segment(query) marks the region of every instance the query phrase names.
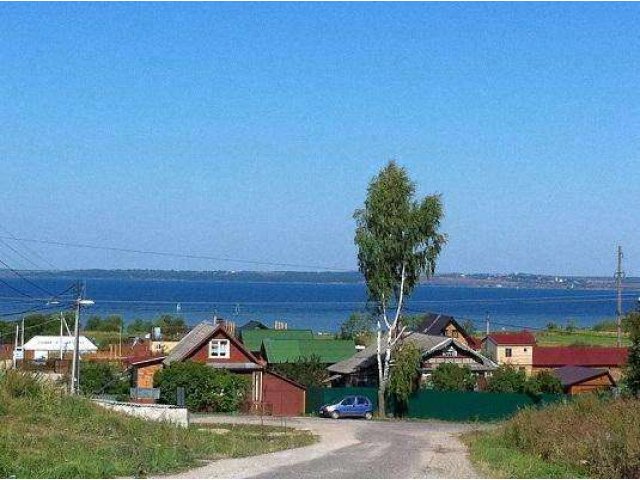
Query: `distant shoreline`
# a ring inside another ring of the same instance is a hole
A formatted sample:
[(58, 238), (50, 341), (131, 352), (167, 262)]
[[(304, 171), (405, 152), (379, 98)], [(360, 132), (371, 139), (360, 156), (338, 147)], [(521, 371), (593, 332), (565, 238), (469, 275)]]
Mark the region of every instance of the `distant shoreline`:
[[(233, 283), (263, 283), (268, 284), (279, 283), (302, 284), (364, 284), (361, 274), (356, 271), (335, 272), (273, 271), (210, 271), (123, 269), (112, 270), (94, 269), (56, 271), (52, 270), (34, 271), (25, 270), (20, 273), (27, 277), (40, 279), (55, 278), (90, 280), (133, 280), (162, 282), (167, 281)], [(496, 274), (478, 273), (472, 274), (442, 273), (420, 283), (436, 287), (506, 289), (586, 290), (608, 290), (615, 289), (614, 278), (596, 276), (588, 277), (523, 274)], [(623, 284), (624, 289), (640, 290), (640, 278), (628, 277)], [(7, 279), (15, 278), (14, 272), (0, 269), (0, 278)]]

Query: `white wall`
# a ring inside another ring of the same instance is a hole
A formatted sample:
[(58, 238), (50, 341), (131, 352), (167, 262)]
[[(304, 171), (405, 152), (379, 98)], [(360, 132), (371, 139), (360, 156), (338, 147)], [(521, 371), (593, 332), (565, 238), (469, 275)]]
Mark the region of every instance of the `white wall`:
[(189, 426), (189, 414), (187, 409), (171, 405), (143, 404), (139, 404), (115, 402), (104, 400), (98, 400), (94, 399), (93, 401), (102, 407), (129, 415), (143, 418), (154, 421), (160, 421), (172, 423), (184, 427)]

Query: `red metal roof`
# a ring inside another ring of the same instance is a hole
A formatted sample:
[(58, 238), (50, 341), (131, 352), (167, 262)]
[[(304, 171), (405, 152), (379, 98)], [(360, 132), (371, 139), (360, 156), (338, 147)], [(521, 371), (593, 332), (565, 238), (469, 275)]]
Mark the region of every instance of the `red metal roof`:
[(628, 352), (627, 348), (611, 347), (540, 347), (536, 346), (533, 350), (533, 367), (559, 367), (569, 365), (599, 367), (620, 367), (626, 363)]
[(525, 331), (519, 332), (499, 332), (491, 333), (486, 337), (492, 340), (495, 344), (500, 345), (534, 345), (536, 342), (535, 336), (531, 332)]

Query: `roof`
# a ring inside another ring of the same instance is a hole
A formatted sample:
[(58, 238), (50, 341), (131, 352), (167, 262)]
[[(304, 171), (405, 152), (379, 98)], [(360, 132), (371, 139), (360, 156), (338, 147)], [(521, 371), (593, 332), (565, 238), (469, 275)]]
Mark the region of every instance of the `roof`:
[(207, 341), (220, 332), (224, 334), (234, 346), (240, 350), (258, 367), (260, 363), (251, 352), (247, 351), (244, 345), (236, 340), (224, 327), (224, 322), (222, 321), (215, 325), (208, 321), (204, 321), (197, 325), (184, 337), (179, 342), (169, 353), (163, 361), (164, 365), (169, 365), (175, 361), (181, 361), (187, 358)]
[(613, 386), (615, 382), (611, 376), (607, 369), (601, 369), (578, 366), (566, 366), (552, 370), (552, 374), (559, 379), (563, 387), (569, 387), (600, 376), (606, 374), (610, 379)]
[(319, 358), (320, 363), (332, 364), (346, 359), (352, 356), (356, 351), (354, 340), (300, 339), (278, 339), (268, 338), (263, 341), (263, 346), (267, 362), (271, 364), (294, 362), (301, 358), (307, 358), (314, 356)]
[(134, 367), (140, 367), (160, 363), (165, 359), (165, 355), (161, 356), (156, 356), (148, 357), (150, 356), (145, 357), (143, 356), (139, 357), (135, 356), (126, 357), (124, 362)]
[(561, 367), (567, 365), (573, 365), (589, 367), (621, 367), (626, 363), (628, 352), (627, 348), (615, 347), (542, 347), (536, 346), (533, 350), (533, 367)]
[[(329, 366), (328, 369), (331, 373), (348, 374), (355, 373), (357, 370), (369, 367), (377, 361), (377, 345), (374, 343), (349, 358)], [(448, 337), (440, 336), (427, 335), (419, 333), (410, 333), (403, 338), (401, 342), (410, 341), (416, 345), (422, 351), (429, 350), (438, 345), (450, 339)]]
[[(74, 346), (75, 336), (42, 336), (38, 335), (33, 337), (27, 342), (24, 345), (24, 350), (59, 351), (61, 347), (63, 351), (70, 351), (74, 350)], [(80, 352), (97, 351), (97, 346), (86, 337), (81, 335), (79, 338), (79, 348)]]
[(292, 340), (305, 339), (313, 339), (314, 337), (312, 330), (305, 330), (287, 329), (283, 330), (267, 329), (257, 329), (253, 330), (242, 330), (241, 335), (242, 341), (247, 349), (253, 352), (257, 352), (261, 350), (262, 344), (265, 339), (288, 339)]
[(496, 345), (535, 345), (536, 341), (535, 337), (530, 331), (523, 331), (519, 332), (497, 332), (491, 333), (484, 339), (491, 339)]
[(482, 339), (478, 337), (470, 336), (467, 340), (469, 347), (470, 347), (475, 350), (479, 350), (481, 349), (481, 345)]
[(422, 352), (422, 357), (430, 357), (435, 355), (435, 354), (452, 346), (457, 350), (465, 352), (470, 356), (476, 359), (478, 363), (466, 363), (465, 365), (469, 367), (472, 371), (490, 371), (498, 368), (498, 364), (483, 355), (479, 352), (461, 342), (446, 336), (446, 340), (428, 350)]
[(255, 320), (252, 320), (248, 322), (237, 328), (238, 331), (243, 332), (241, 331), (260, 329), (269, 329), (269, 327), (260, 322)]
[(284, 381), (300, 389), (305, 390), (306, 390), (306, 387), (292, 379), (289, 378), (273, 370), (266, 370), (264, 375), (271, 375)]

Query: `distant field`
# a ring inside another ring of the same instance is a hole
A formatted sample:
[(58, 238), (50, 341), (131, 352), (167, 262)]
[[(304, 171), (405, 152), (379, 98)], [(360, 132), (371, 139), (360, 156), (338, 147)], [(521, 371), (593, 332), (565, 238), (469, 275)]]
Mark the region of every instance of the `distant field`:
[[(580, 345), (603, 346), (616, 346), (617, 336), (615, 332), (599, 332), (588, 330), (577, 330), (572, 333), (560, 331), (546, 331), (536, 333), (536, 338), (538, 345), (545, 346), (559, 346)], [(623, 346), (628, 346), (630, 342), (627, 334), (623, 334), (622, 342)]]

